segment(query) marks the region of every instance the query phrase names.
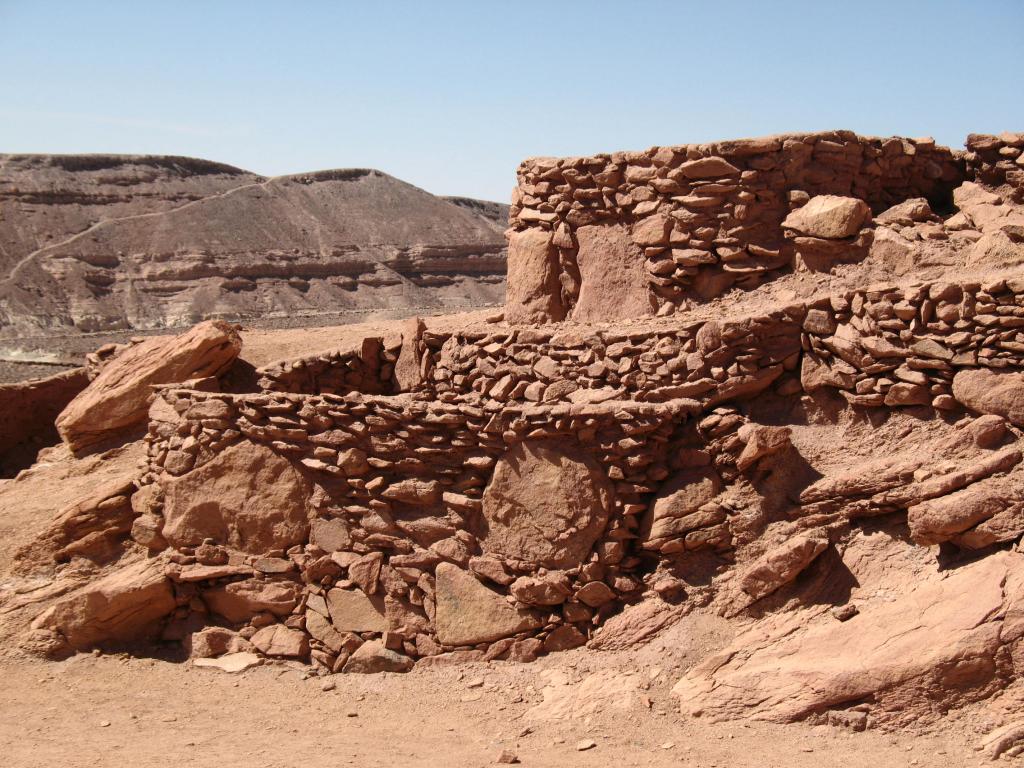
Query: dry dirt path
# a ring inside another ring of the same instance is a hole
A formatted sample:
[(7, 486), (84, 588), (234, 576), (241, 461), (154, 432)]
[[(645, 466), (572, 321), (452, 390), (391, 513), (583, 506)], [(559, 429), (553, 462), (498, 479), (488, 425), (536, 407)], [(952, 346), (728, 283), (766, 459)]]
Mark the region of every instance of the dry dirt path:
[[(335, 689), (324, 692), (322, 678), (303, 679), (303, 672), (279, 665), (256, 668), (237, 676), (164, 661), (81, 655), (60, 663), (29, 660), (0, 662), (0, 753), (5, 768), (132, 766), (136, 768), (177, 765), (199, 768), (322, 766), (443, 766), (447, 768), (494, 765), (502, 749), (512, 750), (524, 766), (699, 766), (705, 768), (815, 768), (838, 765), (848, 768), (988, 765), (953, 732), (944, 737), (889, 736), (875, 732), (854, 733), (825, 726), (781, 726), (758, 723), (715, 725), (683, 719), (669, 707), (668, 680), (650, 687), (651, 708), (640, 699), (622, 711), (606, 700), (600, 710), (579, 719), (531, 721), (530, 710), (540, 699), (545, 674), (561, 670), (577, 675), (576, 666), (589, 663), (583, 655), (567, 654), (531, 665), (479, 664), (415, 671), (407, 675), (334, 676)], [(587, 738), (597, 743), (591, 750), (577, 751), (577, 743)]]

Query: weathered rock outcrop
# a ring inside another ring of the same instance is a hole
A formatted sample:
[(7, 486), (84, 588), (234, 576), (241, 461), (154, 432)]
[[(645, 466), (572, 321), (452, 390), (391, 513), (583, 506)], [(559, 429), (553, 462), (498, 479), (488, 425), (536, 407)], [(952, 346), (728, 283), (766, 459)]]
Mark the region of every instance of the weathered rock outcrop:
[(828, 613), (783, 615), (768, 618), (686, 674), (673, 690), (684, 713), (717, 720), (743, 718), (787, 722), (868, 702), (876, 724), (934, 720), (952, 706), (988, 695), (1016, 673), (1012, 656), (1021, 641), (1020, 590), (1024, 583), (1024, 555), (1002, 552), (943, 576), (935, 575), (891, 600), (880, 600), (860, 605), (858, 614), (841, 623)]
[(1017, 426), (1024, 426), (1024, 374), (1017, 372), (1004, 372), (981, 369), (958, 371), (952, 382), (952, 395), (961, 403), (968, 408), (979, 413), (998, 415), (1004, 417)]
[(170, 582), (164, 574), (165, 562), (155, 559), (128, 565), (93, 583), (85, 586), (65, 597), (38, 617), (33, 623), (33, 628), (54, 631), (71, 649), (80, 650), (106, 643), (128, 642), (152, 637), (158, 630), (160, 620), (173, 611), (176, 605)]
[(190, 379), (217, 376), (226, 371), (241, 351), (241, 341), (234, 327), (219, 321), (210, 321), (200, 324), (180, 336), (152, 338), (128, 349), (107, 364), (96, 378), (57, 416), (56, 425), (61, 436), (72, 450), (78, 452), (105, 441), (145, 422), (154, 385), (182, 382)]

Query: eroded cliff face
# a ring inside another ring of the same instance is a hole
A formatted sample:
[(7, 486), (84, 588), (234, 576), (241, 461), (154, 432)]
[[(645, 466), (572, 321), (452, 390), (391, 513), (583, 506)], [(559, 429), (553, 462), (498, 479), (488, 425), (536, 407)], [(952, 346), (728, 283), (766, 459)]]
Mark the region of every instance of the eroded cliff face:
[(63, 156), (7, 156), (0, 161), (0, 264), (7, 273), (0, 283), (0, 335), (180, 326), (211, 316), (246, 317), (422, 307), (453, 308), (500, 302), (504, 291), (504, 206), (462, 199), (450, 202), (374, 170), (342, 170), (268, 179), (226, 166), (183, 158)]

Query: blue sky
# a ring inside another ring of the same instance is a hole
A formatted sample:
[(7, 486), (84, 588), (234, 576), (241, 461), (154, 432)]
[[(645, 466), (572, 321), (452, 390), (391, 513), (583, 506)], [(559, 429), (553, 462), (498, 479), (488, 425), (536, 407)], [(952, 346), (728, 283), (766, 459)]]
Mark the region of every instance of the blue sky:
[(703, 2), (605, 1), (434, 2), (289, 2), (0, 0), (0, 151), (158, 153), (203, 156), (269, 175), (338, 167), (376, 167), (433, 192), (508, 200), (517, 163), (527, 156), (580, 154), (791, 131), (844, 128), (877, 135), (933, 136), (940, 142), (960, 147), (967, 133), (1024, 130), (1024, 0), (804, 2), (767, 0)]

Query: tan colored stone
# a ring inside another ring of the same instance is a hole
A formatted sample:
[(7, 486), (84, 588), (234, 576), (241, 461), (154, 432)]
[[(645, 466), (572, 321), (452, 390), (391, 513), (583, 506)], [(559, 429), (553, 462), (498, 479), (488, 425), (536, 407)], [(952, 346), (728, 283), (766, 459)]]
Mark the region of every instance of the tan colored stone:
[(689, 530), (721, 522), (722, 516), (717, 512), (700, 513), (700, 508), (720, 493), (723, 487), (720, 477), (713, 469), (705, 467), (694, 467), (682, 471), (665, 483), (651, 502), (644, 520), (643, 528), (648, 534), (644, 537), (646, 549), (649, 543), (655, 548), (668, 538), (684, 534)]
[(422, 342), (422, 335), (427, 330), (424, 322), (419, 316), (405, 321), (402, 328), (402, 343), (398, 359), (395, 364), (394, 373), (396, 385), (399, 392), (408, 392), (417, 390), (423, 382), (423, 377), (420, 346)]
[(740, 588), (755, 601), (772, 593), (791, 581), (828, 547), (828, 540), (824, 535), (807, 534), (792, 538), (781, 545), (772, 549), (745, 569), (740, 578)]
[(286, 580), (270, 580), (253, 578), (232, 582), (206, 590), (201, 596), (210, 611), (223, 617), (234, 624), (247, 621), (256, 613), (269, 612), (280, 617), (288, 616), (297, 603), (300, 593), (300, 587), (294, 582)]
[(151, 385), (181, 382), (189, 379), (220, 375), (233, 363), (241, 348), (241, 338), (232, 326), (222, 321), (206, 321), (175, 337), (154, 337), (128, 349), (109, 362), (100, 373), (79, 395), (74, 398), (57, 418), (56, 425), (63, 439), (75, 453), (144, 423), (151, 398)]
[(446, 645), (461, 646), (493, 641), (542, 626), (540, 618), (529, 610), (513, 608), (503, 596), (484, 585), (468, 572), (450, 563), (440, 563), (436, 570), (436, 604), (434, 620), (438, 641)]
[(811, 198), (807, 204), (791, 212), (783, 222), (783, 227), (790, 229), (807, 236), (828, 239), (841, 239), (854, 236), (870, 216), (870, 208), (861, 199), (831, 195), (820, 195)]
[(871, 700), (871, 721), (922, 724), (945, 712), (934, 703), (946, 696), (961, 704), (991, 692), (1000, 674), (1000, 646), (1005, 642), (1011, 655), (1019, 644), (1024, 556), (1018, 553), (999, 553), (942, 574), (938, 573), (913, 581), (887, 599), (858, 604), (859, 614), (839, 623), (827, 612), (778, 614), (766, 619), (690, 670), (673, 689), (684, 714), (698, 715), (713, 722), (729, 719), (749, 719), (790, 722), (830, 709)]
[(346, 663), (343, 670), (346, 673), (371, 674), (382, 672), (407, 672), (413, 667), (414, 663), (412, 659), (387, 648), (379, 640), (371, 640), (362, 644), (352, 655)]
[(583, 561), (607, 524), (612, 492), (609, 481), (597, 463), (583, 452), (544, 442), (526, 441), (508, 450), (496, 464), (491, 480), (484, 492), (478, 540), (484, 553), (513, 558), (549, 568), (573, 567)]
[(289, 461), (266, 447), (244, 440), (228, 448), (206, 464), (182, 476), (165, 481), (164, 538), (174, 546), (196, 546), (207, 538), (251, 554), (262, 554), (271, 549), (283, 549), (305, 542), (309, 529), (307, 517), (308, 482)]

